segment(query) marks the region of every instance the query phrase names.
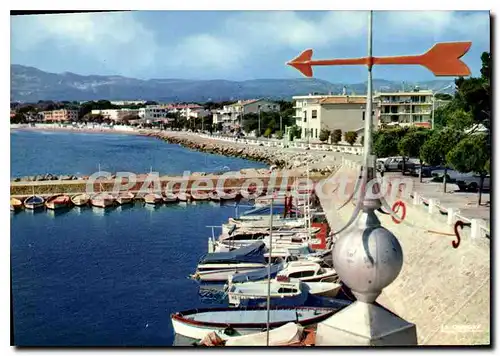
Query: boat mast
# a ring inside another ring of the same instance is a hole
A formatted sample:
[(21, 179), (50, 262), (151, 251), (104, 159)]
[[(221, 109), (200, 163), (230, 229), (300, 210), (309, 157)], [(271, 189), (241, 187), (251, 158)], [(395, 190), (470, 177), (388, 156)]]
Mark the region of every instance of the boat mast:
[(266, 345), (269, 346), (270, 311), (270, 299), (271, 277), (271, 272), (272, 250), (272, 231), (273, 225), (272, 227), (273, 217), (273, 212), (274, 192), (271, 198), (270, 211), (270, 222), (269, 243), (269, 247), (268, 270), (268, 280), (267, 303), (267, 316), (266, 341)]

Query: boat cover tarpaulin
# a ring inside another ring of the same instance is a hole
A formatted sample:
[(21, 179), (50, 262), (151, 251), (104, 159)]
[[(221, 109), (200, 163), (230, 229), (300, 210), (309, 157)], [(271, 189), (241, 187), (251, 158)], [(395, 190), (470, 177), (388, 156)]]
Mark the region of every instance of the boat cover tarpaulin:
[[(243, 283), (249, 281), (258, 281), (267, 279), (268, 275), (268, 268), (264, 268), (259, 270), (243, 273), (237, 273), (232, 276), (232, 283)], [(281, 271), (284, 267), (284, 263), (278, 263), (280, 264), (275, 264), (271, 266), (271, 278), (274, 278), (280, 270)]]
[(232, 263), (241, 262), (264, 263), (266, 262), (264, 256), (265, 243), (260, 241), (247, 246), (228, 252), (208, 253), (202, 260), (199, 264), (214, 263)]

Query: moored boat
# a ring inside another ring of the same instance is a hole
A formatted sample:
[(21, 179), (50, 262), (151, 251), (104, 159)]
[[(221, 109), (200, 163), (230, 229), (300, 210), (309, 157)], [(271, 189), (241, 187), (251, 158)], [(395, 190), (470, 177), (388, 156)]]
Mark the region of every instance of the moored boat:
[[(268, 292), (268, 281), (260, 281), (256, 282), (247, 282), (239, 284), (231, 284), (227, 292), (229, 305), (240, 306), (241, 302), (245, 300), (257, 300), (266, 299)], [(283, 282), (271, 279), (269, 289), (269, 297), (272, 299), (290, 298), (299, 297), (302, 295), (303, 291), (300, 281), (288, 282)]]
[(104, 193), (99, 193), (95, 195), (90, 199), (92, 206), (103, 208), (105, 208), (109, 207), (113, 205), (115, 201), (115, 198), (110, 194), (103, 192)]
[(27, 197), (24, 201), (24, 206), (28, 209), (34, 210), (35, 209), (43, 208), (44, 206), (45, 199), (44, 198), (40, 196), (33, 195), (29, 197)]
[(69, 207), (71, 203), (71, 199), (69, 196), (62, 194), (58, 194), (60, 195), (56, 195), (52, 196), (46, 200), (45, 205), (47, 208), (53, 210), (65, 208)]
[(132, 203), (135, 196), (133, 193), (129, 192), (120, 192), (117, 196), (116, 198), (116, 202), (121, 205)]
[(201, 191), (195, 191), (191, 190), (191, 196), (192, 200), (201, 201), (205, 201), (210, 200), (210, 197), (209, 192)]
[(286, 264), (284, 268), (278, 273), (277, 279), (281, 277), (294, 278), (300, 279), (301, 281), (308, 282), (337, 282), (339, 278), (336, 272), (333, 268), (327, 268), (323, 267), (319, 264), (314, 262), (298, 261), (294, 261)]
[(248, 272), (257, 270), (266, 267), (266, 262), (263, 254), (265, 246), (262, 242), (257, 242), (253, 244), (230, 252), (224, 252), (210, 253), (204, 256), (198, 264), (196, 272), (191, 278), (202, 280), (200, 281), (221, 282), (226, 282), (228, 278), (237, 272)]
[(71, 197), (71, 199), (72, 203), (76, 206), (84, 206), (88, 204), (90, 199), (90, 197), (86, 194), (78, 194)]
[[(227, 340), (234, 336), (254, 334), (260, 332), (267, 327), (267, 307), (258, 307), (256, 308), (239, 309), (227, 308), (217, 308), (195, 309), (175, 313), (171, 315), (172, 322), (175, 333), (187, 337), (199, 340), (203, 339), (206, 335), (212, 332), (216, 332), (222, 339)], [(335, 313), (339, 309), (316, 307), (302, 307), (282, 308), (272, 308), (269, 313), (269, 328), (274, 329), (282, 326), (290, 322), (297, 323), (302, 326), (308, 326), (316, 324), (326, 319)]]
[(182, 202), (187, 202), (192, 200), (192, 198), (190, 194), (188, 193), (180, 192), (178, 195), (178, 200)]
[(10, 210), (13, 211), (18, 211), (22, 209), (23, 203), (20, 199), (10, 197)]
[(149, 193), (144, 196), (144, 200), (146, 204), (155, 204), (153, 205), (159, 204), (163, 202), (163, 198), (162, 195), (155, 193)]
[(266, 331), (254, 333), (248, 335), (236, 336), (223, 340), (216, 332), (208, 334), (199, 344), (203, 346), (299, 346), (303, 346), (302, 342), (306, 334), (303, 327), (297, 324), (291, 322), (269, 331), (269, 340), (267, 340), (268, 333)]
[(221, 199), (221, 197), (220, 197), (218, 192), (214, 190), (214, 191), (209, 192), (208, 196), (211, 201), (220, 201)]
[(178, 201), (178, 197), (175, 195), (171, 194), (167, 194), (163, 193), (162, 195), (164, 203), (174, 203)]

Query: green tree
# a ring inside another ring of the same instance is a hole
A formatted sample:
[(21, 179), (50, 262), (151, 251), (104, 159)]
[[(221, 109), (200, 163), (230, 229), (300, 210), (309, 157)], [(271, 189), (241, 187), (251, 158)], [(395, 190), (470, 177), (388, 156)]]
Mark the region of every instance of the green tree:
[(319, 137), (319, 139), (322, 143), (323, 142), (327, 141), (331, 134), (331, 132), (329, 130), (325, 129), (321, 129)]
[(301, 138), (301, 132), (300, 128), (296, 125), (293, 125), (289, 130), (289, 140), (292, 141), (296, 138), (299, 139)]
[[(402, 156), (411, 157), (415, 157), (419, 158), (420, 164), (421, 169), (422, 167), (422, 163), (421, 148), (424, 144), (430, 135), (430, 131), (426, 130), (411, 130), (399, 141), (398, 146), (399, 151)], [(422, 182), (422, 168), (419, 175), (420, 182)]]
[(276, 138), (280, 140), (283, 139), (283, 133), (282, 131), (278, 131), (276, 134)]
[(373, 144), (373, 150), (374, 154), (378, 157), (385, 157), (396, 156), (399, 152), (398, 148), (399, 138), (395, 131), (396, 130), (384, 130), (378, 132), (374, 135)]
[(358, 136), (357, 132), (353, 131), (349, 131), (344, 134), (344, 140), (347, 142), (352, 146), (357, 140)]
[(21, 113), (17, 112), (14, 117), (11, 118), (10, 121), (13, 124), (18, 124), (25, 123), (26, 121), (25, 115)]
[(334, 144), (338, 144), (338, 142), (340, 142), (342, 138), (342, 130), (338, 129), (334, 129), (332, 133), (332, 143)]
[(460, 142), (463, 137), (463, 133), (457, 130), (451, 128), (447, 128), (442, 130), (433, 131), (425, 142), (421, 149), (420, 155), (425, 162), (431, 165), (442, 165), (446, 168), (444, 169), (443, 186), (444, 192), (446, 192), (447, 178), (447, 171), (449, 164), (447, 157), (448, 153)]
[(268, 138), (270, 137), (272, 133), (272, 130), (269, 126), (264, 133), (264, 137)]
[(487, 135), (483, 134), (475, 134), (460, 141), (447, 155), (447, 159), (453, 168), (459, 172), (466, 173), (473, 172), (479, 175), (480, 179), (478, 203), (480, 205), (484, 183), (484, 179), (489, 172), (490, 160), (491, 153), (487, 149)]

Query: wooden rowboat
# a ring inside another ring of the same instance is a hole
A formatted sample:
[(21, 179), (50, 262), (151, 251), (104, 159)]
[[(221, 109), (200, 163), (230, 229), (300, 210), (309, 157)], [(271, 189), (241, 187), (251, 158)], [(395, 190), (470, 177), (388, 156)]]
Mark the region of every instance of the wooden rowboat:
[(33, 195), (29, 197), (27, 197), (24, 201), (24, 206), (28, 209), (34, 210), (35, 209), (43, 208), (44, 206), (45, 199), (44, 198), (40, 196)]
[[(217, 308), (195, 309), (176, 313), (171, 315), (172, 322), (175, 333), (187, 337), (199, 340), (203, 339), (206, 335), (215, 332), (224, 340), (228, 340), (232, 337), (236, 336), (253, 334), (261, 332), (267, 325), (267, 307), (258, 307), (256, 308), (239, 309), (229, 308)], [(304, 326), (314, 325), (326, 319), (339, 310), (334, 308), (312, 307), (292, 307), (286, 308), (281, 307), (270, 309), (270, 321), (269, 325), (271, 329), (275, 329), (291, 322)]]
[(144, 196), (144, 200), (146, 204), (159, 204), (163, 202), (163, 198), (162, 195), (154, 193), (149, 193)]
[(78, 194), (71, 197), (71, 199), (72, 203), (76, 206), (83, 206), (88, 204), (90, 199), (90, 197), (86, 194)]
[(18, 211), (22, 209), (23, 205), (22, 201), (18, 199), (14, 198), (10, 198), (10, 210), (13, 211)]
[(71, 199), (69, 196), (62, 194), (58, 194), (60, 195), (56, 195), (49, 197), (45, 203), (45, 206), (49, 209), (56, 210), (54, 209), (59, 209), (68, 207), (71, 203)]
[(90, 199), (92, 206), (103, 208), (111, 207), (114, 203), (115, 202), (115, 198), (110, 194), (106, 193), (101, 193), (95, 195)]
[(120, 192), (116, 198), (116, 202), (121, 205), (132, 203), (135, 196), (133, 193), (129, 192)]

